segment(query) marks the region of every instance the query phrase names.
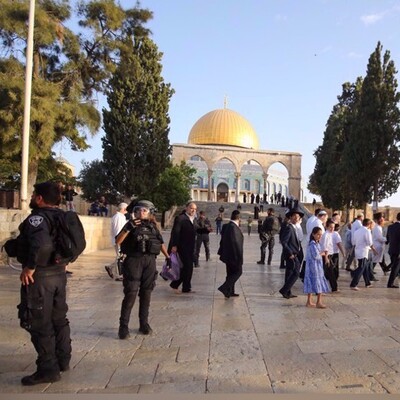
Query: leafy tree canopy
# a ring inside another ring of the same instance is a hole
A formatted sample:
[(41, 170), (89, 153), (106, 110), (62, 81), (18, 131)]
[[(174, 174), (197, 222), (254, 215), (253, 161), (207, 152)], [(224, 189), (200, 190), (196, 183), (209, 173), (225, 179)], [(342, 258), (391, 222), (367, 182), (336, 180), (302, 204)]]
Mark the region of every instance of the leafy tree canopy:
[[(31, 112), (28, 185), (32, 186), (36, 180), (40, 161), (48, 158), (54, 144), (65, 138), (74, 150), (85, 150), (88, 146), (86, 142), (88, 134), (94, 135), (100, 127), (100, 114), (96, 108), (95, 94), (104, 90), (110, 77), (115, 70), (127, 38), (136, 35), (146, 35), (150, 31), (142, 26), (153, 16), (149, 10), (141, 9), (139, 2), (133, 9), (125, 10), (113, 0), (81, 1), (76, 12), (82, 32), (74, 32), (67, 27), (72, 12), (69, 0), (36, 0), (33, 63), (32, 107)], [(21, 153), (21, 142), (24, 103), (25, 57), (29, 0), (0, 0), (0, 43), (0, 171), (12, 167), (12, 176), (19, 172)]]

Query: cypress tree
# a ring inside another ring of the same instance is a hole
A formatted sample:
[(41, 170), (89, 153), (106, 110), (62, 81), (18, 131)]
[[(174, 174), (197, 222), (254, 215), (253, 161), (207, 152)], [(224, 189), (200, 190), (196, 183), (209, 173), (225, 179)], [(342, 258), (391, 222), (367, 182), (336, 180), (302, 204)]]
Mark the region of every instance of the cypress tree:
[(131, 41), (127, 41), (122, 54), (120, 63), (113, 77), (110, 81), (107, 97), (109, 109), (103, 109), (103, 119), (105, 135), (103, 139), (103, 160), (112, 186), (114, 190), (129, 197), (133, 195), (150, 198), (157, 183), (157, 178), (170, 164), (171, 149), (168, 138), (170, 121), (168, 113), (170, 99), (174, 92), (170, 85), (165, 83), (161, 75), (162, 69), (161, 61), (162, 55), (152, 40), (147, 37), (136, 37)]

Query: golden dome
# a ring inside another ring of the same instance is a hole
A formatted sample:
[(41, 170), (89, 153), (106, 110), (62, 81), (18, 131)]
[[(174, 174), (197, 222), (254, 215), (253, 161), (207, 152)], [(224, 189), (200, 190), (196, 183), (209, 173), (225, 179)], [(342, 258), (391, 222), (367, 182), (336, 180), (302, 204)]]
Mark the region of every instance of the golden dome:
[(259, 148), (258, 138), (250, 123), (237, 112), (225, 108), (215, 110), (208, 113), (203, 116), (195, 123), (190, 132), (187, 144), (212, 145), (223, 145), (232, 146), (255, 149)]

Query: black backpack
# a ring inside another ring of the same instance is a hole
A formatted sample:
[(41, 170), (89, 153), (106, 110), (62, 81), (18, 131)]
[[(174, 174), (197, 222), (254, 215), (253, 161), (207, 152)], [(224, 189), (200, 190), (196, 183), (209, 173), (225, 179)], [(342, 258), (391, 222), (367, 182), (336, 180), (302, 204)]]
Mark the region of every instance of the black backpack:
[[(49, 222), (51, 227), (51, 232), (55, 241), (55, 251), (53, 259), (54, 263), (58, 264), (65, 263), (70, 263), (74, 262), (86, 247), (85, 232), (78, 215), (72, 211), (62, 211), (54, 214), (53, 220)], [(44, 216), (49, 220), (48, 215)]]
[[(54, 252), (51, 258), (51, 264), (66, 264), (74, 262), (86, 247), (85, 232), (82, 224), (78, 216), (75, 212), (58, 210), (58, 211), (50, 214), (40, 211), (35, 215), (40, 215), (46, 220), (50, 227), (50, 232), (54, 241)], [(16, 257), (18, 261), (24, 264), (27, 260), (29, 246), (26, 238), (24, 234), (23, 224), (21, 232), (17, 238), (8, 240), (3, 246), (9, 257)]]

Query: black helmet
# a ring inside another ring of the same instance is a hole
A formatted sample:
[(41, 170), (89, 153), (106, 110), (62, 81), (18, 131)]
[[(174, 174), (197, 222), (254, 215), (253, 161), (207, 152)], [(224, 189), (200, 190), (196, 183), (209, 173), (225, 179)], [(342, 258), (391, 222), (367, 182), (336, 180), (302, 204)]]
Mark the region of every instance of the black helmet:
[(154, 214), (157, 211), (154, 205), (151, 201), (145, 200), (140, 200), (136, 202), (135, 203), (133, 206), (133, 212), (135, 212), (135, 209), (143, 207), (149, 209), (150, 213)]

